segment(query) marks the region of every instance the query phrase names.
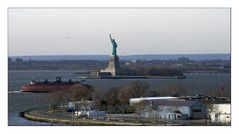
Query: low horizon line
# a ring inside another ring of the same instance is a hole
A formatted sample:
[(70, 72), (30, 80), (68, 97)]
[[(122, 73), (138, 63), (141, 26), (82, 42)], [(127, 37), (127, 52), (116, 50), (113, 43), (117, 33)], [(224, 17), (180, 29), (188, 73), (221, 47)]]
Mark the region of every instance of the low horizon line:
[[(15, 57), (20, 56), (18, 57), (23, 56), (108, 56), (110, 55), (102, 54), (78, 54), (80, 55), (74, 54), (61, 54), (63, 55), (57, 54), (53, 55), (49, 55), (45, 54), (47, 55), (8, 55), (8, 57)], [(223, 54), (232, 54), (230, 53), (187, 53), (183, 54), (133, 54), (125, 55), (127, 54), (117, 55), (120, 56), (129, 56), (144, 55), (208, 55)]]

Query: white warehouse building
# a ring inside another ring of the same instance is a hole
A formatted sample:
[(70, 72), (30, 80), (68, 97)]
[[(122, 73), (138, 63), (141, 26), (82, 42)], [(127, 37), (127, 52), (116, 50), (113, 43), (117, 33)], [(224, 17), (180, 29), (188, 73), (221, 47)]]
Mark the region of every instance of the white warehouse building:
[(182, 120), (187, 119), (203, 119), (207, 118), (207, 107), (202, 102), (198, 101), (193, 101), (176, 99), (172, 99), (170, 100), (146, 100), (141, 103), (147, 104), (146, 105), (146, 106), (142, 113), (142, 117), (150, 118), (151, 117), (156, 118), (154, 117), (165, 119), (178, 119)]
[(129, 103), (131, 105), (133, 105), (142, 102), (140, 101), (149, 100), (162, 100), (173, 99), (177, 99), (180, 97), (175, 97), (167, 96), (165, 97), (146, 97), (134, 98), (130, 98)]

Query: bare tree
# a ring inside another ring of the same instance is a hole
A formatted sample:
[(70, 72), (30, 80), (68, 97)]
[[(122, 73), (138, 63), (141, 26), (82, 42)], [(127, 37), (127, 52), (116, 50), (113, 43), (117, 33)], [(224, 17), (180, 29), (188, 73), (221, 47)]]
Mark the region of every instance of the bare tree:
[(144, 109), (145, 109), (145, 104), (146, 106), (145, 102), (142, 102), (138, 103), (134, 105), (135, 113), (135, 114), (138, 118), (139, 122), (141, 122), (141, 115)]
[(94, 90), (90, 86), (76, 85), (72, 87), (70, 87), (72, 88), (66, 91), (61, 91), (49, 93), (48, 97), (49, 105), (49, 109), (52, 110), (56, 110), (58, 107), (59, 106), (70, 101), (77, 101), (82, 99), (85, 100), (91, 100), (92, 98), (92, 94)]
[(85, 100), (92, 100), (93, 93), (94, 89), (91, 87), (86, 86), (78, 84), (76, 85), (74, 85), (69, 92), (68, 92), (72, 101), (77, 101), (82, 99)]
[(130, 83), (130, 88), (132, 95), (131, 97), (136, 98), (142, 97), (145, 96), (146, 93), (149, 88), (149, 85), (147, 83), (139, 81), (134, 81)]
[(163, 95), (174, 96), (179, 96), (185, 93), (186, 91), (184, 86), (180, 84), (175, 84), (168, 87), (168, 88), (163, 91)]
[(128, 105), (129, 101), (129, 100), (131, 97), (133, 92), (132, 91), (130, 87), (125, 87), (121, 88), (117, 93), (117, 97), (116, 95), (117, 100), (119, 100), (120, 105)]
[(118, 105), (119, 103), (119, 99), (118, 101), (117, 95), (120, 89), (120, 87), (116, 87), (111, 89), (107, 92), (106, 96), (107, 100), (107, 105), (112, 106)]
[(53, 93), (49, 93), (48, 97), (49, 105), (49, 110), (57, 110), (58, 106), (61, 104), (66, 102), (66, 99), (64, 95), (64, 92), (51, 92)]
[(98, 88), (94, 90), (92, 99), (94, 99), (92, 100), (96, 102), (95, 103), (96, 107), (106, 106), (107, 104), (107, 97), (106, 96), (107, 92), (104, 90)]

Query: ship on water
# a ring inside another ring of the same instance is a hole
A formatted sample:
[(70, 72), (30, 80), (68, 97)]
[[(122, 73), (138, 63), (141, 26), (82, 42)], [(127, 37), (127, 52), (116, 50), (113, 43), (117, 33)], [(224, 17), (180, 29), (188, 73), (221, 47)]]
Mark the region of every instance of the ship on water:
[(81, 82), (73, 82), (70, 78), (69, 81), (63, 81), (62, 82), (61, 77), (56, 77), (56, 80), (51, 82), (47, 80), (47, 79), (42, 82), (40, 81), (30, 80), (32, 81), (28, 84), (21, 87), (21, 92), (48, 92), (63, 91), (68, 90), (75, 85), (80, 84), (84, 86), (90, 86), (86, 84), (84, 80)]

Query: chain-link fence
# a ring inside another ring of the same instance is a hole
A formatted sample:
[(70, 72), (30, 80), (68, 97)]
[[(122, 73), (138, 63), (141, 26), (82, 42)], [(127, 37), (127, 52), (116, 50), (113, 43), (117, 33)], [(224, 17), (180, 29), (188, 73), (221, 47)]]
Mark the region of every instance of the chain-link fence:
[[(193, 119), (195, 120), (189, 119), (182, 120), (176, 119), (166, 119), (160, 118), (156, 111), (152, 111), (151, 116), (145, 116), (144, 110), (144, 107), (133, 108), (129, 106), (104, 106), (102, 107), (97, 107), (95, 110), (95, 114), (91, 116), (78, 116), (74, 117), (77, 119), (81, 119), (83, 118), (97, 120), (112, 121), (116, 121), (135, 122), (148, 124), (155, 125), (198, 125), (202, 126), (215, 125), (221, 125), (223, 124), (218, 124), (212, 123), (210, 119), (209, 118), (201, 119)], [(99, 111), (103, 111), (106, 113), (104, 114), (98, 114)]]

